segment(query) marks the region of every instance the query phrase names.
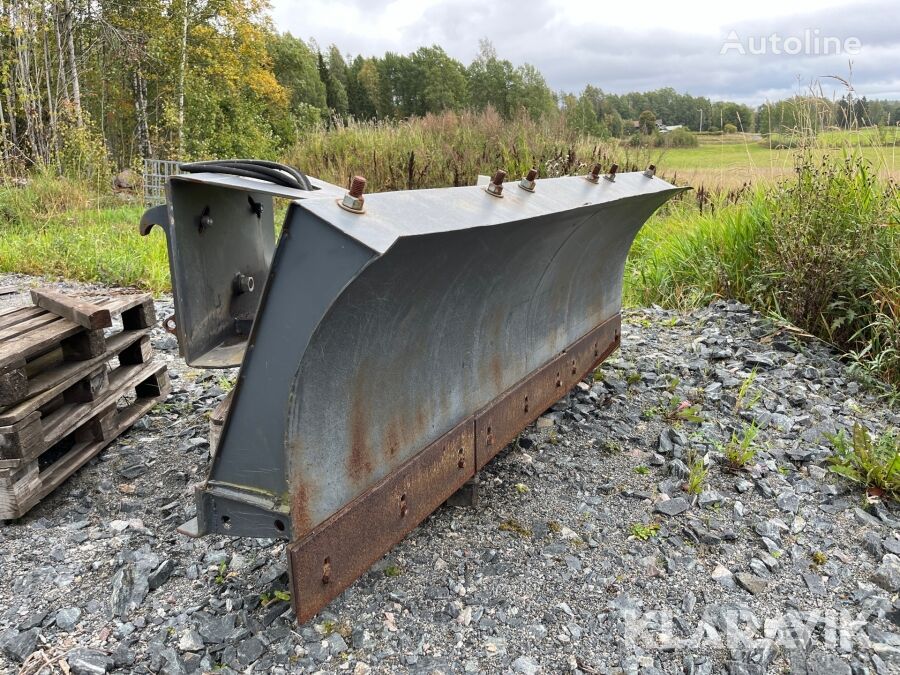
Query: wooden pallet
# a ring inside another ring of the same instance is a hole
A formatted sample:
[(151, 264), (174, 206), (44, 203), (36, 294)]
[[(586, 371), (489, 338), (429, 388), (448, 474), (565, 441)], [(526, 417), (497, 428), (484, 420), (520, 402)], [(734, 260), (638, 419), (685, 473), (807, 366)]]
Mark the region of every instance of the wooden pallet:
[[(20, 518), (82, 466), (106, 447), (145, 414), (158, 402), (166, 398), (171, 388), (164, 364), (147, 363), (134, 366), (125, 366), (111, 391), (77, 428), (71, 429), (46, 451), (26, 462), (14, 467), (0, 468), (0, 521)], [(133, 402), (122, 404), (122, 398), (134, 396)]]
[(147, 294), (118, 294), (85, 299), (68, 297), (51, 291), (32, 291), (33, 301), (42, 306), (12, 308), (0, 311), (0, 410), (34, 397), (67, 381), (84, 376), (97, 366), (111, 347), (123, 351), (129, 346), (120, 339), (107, 346), (112, 337), (103, 329), (111, 326), (114, 317), (121, 316), (122, 329), (116, 336), (129, 332), (137, 340), (137, 330), (146, 332), (156, 321), (151, 295)]
[[(64, 389), (61, 385), (21, 404), (12, 410), (0, 414), (0, 421), (6, 421), (6, 415), (16, 418), (10, 425), (0, 426), (0, 469), (13, 468), (27, 464), (38, 457), (49, 448), (95, 415), (97, 411), (109, 408), (126, 391), (133, 387), (146, 376), (146, 368), (155, 364), (148, 364), (149, 340), (146, 336), (139, 342), (135, 343), (125, 352), (119, 354), (119, 364), (112, 369), (104, 362), (96, 369)], [(140, 349), (137, 363), (129, 363), (123, 355), (133, 352), (136, 347)]]

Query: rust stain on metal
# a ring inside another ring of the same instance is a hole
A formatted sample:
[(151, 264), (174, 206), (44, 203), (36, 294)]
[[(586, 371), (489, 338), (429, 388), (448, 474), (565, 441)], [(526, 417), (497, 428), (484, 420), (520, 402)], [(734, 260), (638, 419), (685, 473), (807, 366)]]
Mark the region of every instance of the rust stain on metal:
[(618, 314), (591, 331), (558, 356), (513, 387), (476, 414), (476, 461), (479, 469), (483, 466), (520, 433), (523, 429), (557, 401), (618, 346), (620, 318)]
[(311, 525), (311, 519), (309, 511), (309, 507), (310, 497), (307, 485), (305, 481), (295, 481), (295, 485), (292, 490), (291, 507), (291, 517), (292, 533), (293, 537), (297, 537), (308, 531)]
[(354, 390), (350, 410), (349, 422), (350, 428), (350, 452), (348, 456), (346, 469), (350, 481), (357, 485), (365, 485), (373, 469), (373, 461), (368, 433), (370, 428), (365, 392), (361, 391), (364, 379), (360, 377)]
[[(620, 339), (620, 318), (618, 314), (598, 326), (473, 416), (467, 419), (417, 454), (328, 519), (291, 543), (288, 549), (294, 611), (299, 622), (305, 622), (336, 597), (467, 481), (523, 429), (551, 406), (618, 347)], [(371, 475), (371, 455), (366, 433), (366, 415), (358, 397), (354, 396), (351, 417), (353, 447), (349, 461), (352, 479), (359, 481)], [(406, 430), (399, 419), (393, 420), (386, 435), (387, 445), (381, 452), (387, 455), (394, 444), (418, 437), (428, 418), (420, 409), (416, 411), (414, 429)], [(295, 513), (300, 514), (305, 493), (298, 492), (295, 502)]]
[(289, 545), (289, 555), (293, 605), (298, 621), (305, 622), (347, 587), (469, 479), (474, 475), (474, 419), (468, 418), (308, 534)]

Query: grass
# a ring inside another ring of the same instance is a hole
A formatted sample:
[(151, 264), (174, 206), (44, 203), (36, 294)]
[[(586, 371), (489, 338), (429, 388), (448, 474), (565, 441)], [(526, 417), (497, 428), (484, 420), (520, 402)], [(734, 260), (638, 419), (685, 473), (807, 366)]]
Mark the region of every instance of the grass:
[(702, 492), (709, 470), (702, 457), (695, 457), (690, 460), (689, 467), (689, 473), (686, 484), (686, 489), (689, 494), (698, 495)]
[(877, 496), (885, 494), (895, 499), (900, 498), (900, 442), (893, 431), (886, 432), (874, 442), (866, 430), (857, 422), (849, 439), (843, 431), (829, 438), (834, 448), (834, 452), (829, 461), (831, 471), (868, 488), (871, 493)]
[(631, 526), (631, 535), (638, 539), (644, 541), (656, 536), (660, 528), (659, 524), (653, 523), (648, 524), (636, 523)]
[(126, 286), (135, 286), (158, 292), (169, 290), (168, 261), (164, 236), (157, 227), (146, 239), (138, 234), (138, 224), (144, 209), (140, 205), (122, 203), (105, 196), (96, 196), (87, 185), (47, 176), (34, 177), (28, 188), (0, 187), (0, 271), (39, 275)]
[(878, 178), (871, 165), (859, 153), (849, 152), (843, 158), (817, 162), (814, 153), (796, 153), (795, 178), (776, 185), (749, 189), (734, 200), (723, 194), (711, 199), (702, 211), (686, 200), (677, 201), (654, 216), (635, 241), (626, 268), (625, 301), (633, 305), (691, 309), (722, 297), (734, 298), (793, 324), (843, 350), (855, 371), (864, 379), (879, 378), (890, 385), (889, 395), (895, 397), (900, 380), (900, 255), (900, 202), (895, 184)]
[(744, 428), (742, 435), (738, 436), (737, 432), (733, 431), (730, 439), (724, 446), (720, 446), (720, 450), (724, 456), (727, 463), (731, 468), (736, 470), (745, 468), (749, 463), (753, 461), (758, 451), (755, 440), (759, 432), (758, 426), (754, 422)]

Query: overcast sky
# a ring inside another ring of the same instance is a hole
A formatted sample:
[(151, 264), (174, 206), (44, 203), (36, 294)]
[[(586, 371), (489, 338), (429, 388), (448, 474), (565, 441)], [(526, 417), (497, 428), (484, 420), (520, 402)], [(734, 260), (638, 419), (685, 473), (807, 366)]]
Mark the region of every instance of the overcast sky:
[[(305, 39), (314, 38), (323, 48), (333, 42), (349, 54), (380, 55), (387, 51), (407, 53), (435, 43), (467, 65), (476, 54), (480, 37), (490, 39), (500, 56), (518, 65), (526, 61), (539, 67), (552, 89), (579, 92), (588, 82), (610, 92), (644, 91), (670, 85), (681, 92), (755, 104), (807, 90), (817, 80), (831, 97), (835, 82), (830, 75), (851, 79), (858, 94), (874, 98), (900, 99), (900, 4), (897, 0), (845, 1), (829, 0), (755, 0), (751, 2), (694, 2), (645, 0), (606, 2), (595, 0), (272, 0), (276, 27)], [(764, 39), (768, 54), (750, 53), (761, 49)]]

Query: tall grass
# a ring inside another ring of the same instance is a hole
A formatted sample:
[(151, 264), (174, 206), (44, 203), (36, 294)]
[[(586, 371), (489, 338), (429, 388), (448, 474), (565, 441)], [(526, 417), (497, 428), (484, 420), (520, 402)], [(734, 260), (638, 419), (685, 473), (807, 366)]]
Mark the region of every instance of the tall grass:
[(142, 287), (158, 292), (169, 289), (168, 267), (164, 236), (158, 231), (145, 238), (139, 236), (137, 226), (143, 210), (140, 205), (123, 202), (116, 197), (98, 192), (88, 184), (70, 179), (40, 174), (31, 178), (27, 186), (0, 185), (0, 271), (52, 276), (107, 284)]
[(371, 191), (380, 191), (468, 185), (474, 184), (479, 174), (491, 174), (498, 169), (505, 169), (511, 179), (517, 179), (535, 165), (543, 177), (585, 173), (593, 163), (599, 162), (605, 167), (616, 162), (622, 170), (643, 168), (652, 161), (652, 150), (628, 147), (625, 143), (586, 136), (567, 127), (562, 116), (536, 121), (525, 115), (507, 121), (490, 109), (483, 112), (447, 112), (399, 122), (348, 122), (329, 129), (319, 128), (306, 132), (286, 156), (286, 161), (310, 174), (339, 185), (345, 185), (353, 174), (366, 175)]
[(686, 309), (719, 297), (731, 297), (781, 317), (844, 350), (855, 369), (863, 376), (878, 376), (896, 389), (900, 384), (900, 203), (894, 183), (877, 178), (869, 163), (856, 154), (822, 159), (806, 151), (797, 155), (796, 177), (773, 186), (757, 187), (738, 201), (699, 213), (685, 203), (675, 204), (652, 220), (636, 241), (626, 269), (626, 300), (636, 304), (658, 304)]

